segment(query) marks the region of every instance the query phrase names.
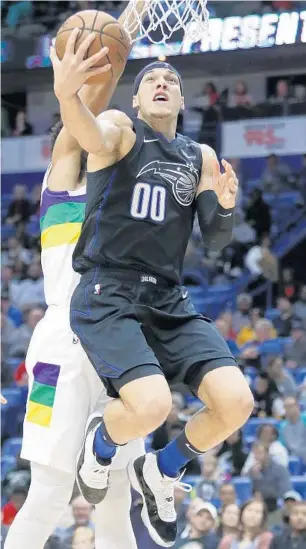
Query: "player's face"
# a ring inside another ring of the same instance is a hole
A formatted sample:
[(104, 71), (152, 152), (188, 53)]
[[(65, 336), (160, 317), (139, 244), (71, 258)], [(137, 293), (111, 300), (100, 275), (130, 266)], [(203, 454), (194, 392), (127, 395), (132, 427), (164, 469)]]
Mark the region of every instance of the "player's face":
[(163, 118), (173, 118), (178, 116), (180, 110), (184, 108), (184, 99), (181, 94), (180, 82), (178, 76), (173, 72), (167, 69), (159, 68), (151, 71), (145, 74), (141, 82), (137, 96), (134, 97), (133, 104), (134, 108), (138, 108), (142, 118), (150, 117)]

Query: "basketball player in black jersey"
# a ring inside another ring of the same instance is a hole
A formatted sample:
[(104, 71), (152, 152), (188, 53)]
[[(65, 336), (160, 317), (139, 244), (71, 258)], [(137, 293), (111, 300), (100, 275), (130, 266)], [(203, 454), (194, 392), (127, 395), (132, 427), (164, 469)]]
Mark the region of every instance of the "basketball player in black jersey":
[(71, 304), (71, 324), (95, 368), (114, 400), (107, 406), (103, 417), (93, 417), (89, 423), (78, 466), (78, 482), (84, 496), (90, 501), (103, 498), (107, 490), (110, 462), (120, 446), (137, 437), (145, 437), (164, 422), (171, 408), (170, 383), (184, 382), (207, 406), (191, 419), (182, 433), (157, 454), (150, 453), (130, 463), (129, 472), (132, 485), (142, 495), (144, 503), (142, 517), (153, 539), (164, 547), (173, 546), (176, 534), (176, 517), (173, 494), (174, 486), (180, 479), (180, 471), (188, 461), (217, 445), (245, 423), (253, 409), (253, 399), (247, 383), (223, 339), (211, 321), (196, 312), (187, 291), (180, 284), (184, 255), (197, 212), (204, 243), (214, 250), (222, 249), (230, 240), (234, 219), (234, 211), (238, 182), (235, 174), (228, 162), (222, 161), (223, 175), (213, 150), (176, 133), (177, 119), (180, 110), (185, 107), (181, 77), (171, 65), (157, 62), (147, 66), (136, 78), (133, 103), (139, 114), (133, 120), (120, 111), (108, 111), (95, 118), (84, 105), (78, 95), (77, 67), (66, 76), (53, 50), (51, 55), (54, 69), (55, 87), (65, 125), (88, 153), (87, 200), (85, 220), (74, 256), (74, 269), (82, 275)]

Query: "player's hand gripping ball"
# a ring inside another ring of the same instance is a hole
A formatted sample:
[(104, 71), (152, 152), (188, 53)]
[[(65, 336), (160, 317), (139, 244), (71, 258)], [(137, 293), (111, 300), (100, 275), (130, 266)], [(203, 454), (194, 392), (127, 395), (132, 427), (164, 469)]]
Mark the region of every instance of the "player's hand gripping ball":
[[(83, 61), (93, 58), (93, 63), (86, 67), (88, 77), (85, 82), (88, 84), (94, 84), (106, 82), (113, 78), (118, 79), (121, 75), (125, 67), (132, 45), (129, 37), (127, 33), (120, 23), (114, 18), (106, 13), (94, 10), (85, 10), (77, 13), (66, 20), (59, 30), (56, 37), (55, 44), (56, 53), (59, 60), (63, 60), (69, 39), (76, 28), (79, 30), (74, 45), (73, 55), (75, 55), (80, 47), (92, 33), (93, 37), (90, 42), (86, 42), (87, 47), (82, 58)], [(108, 70), (93, 72), (99, 68), (105, 67), (108, 65), (112, 65)], [(98, 55), (102, 49), (105, 54)], [(109, 48), (105, 50), (102, 48)]]

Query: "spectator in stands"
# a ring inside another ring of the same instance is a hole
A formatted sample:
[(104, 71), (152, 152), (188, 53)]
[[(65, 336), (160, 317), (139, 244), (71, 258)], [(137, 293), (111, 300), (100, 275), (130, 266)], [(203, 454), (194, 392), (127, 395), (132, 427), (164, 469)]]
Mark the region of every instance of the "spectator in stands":
[(201, 478), (200, 482), (196, 486), (196, 492), (197, 496), (203, 499), (209, 501), (217, 497), (220, 485), (224, 477), (221, 467), (219, 467), (217, 458), (210, 453), (206, 453), (203, 457), (202, 465), (201, 470)]
[(73, 518), (73, 523), (71, 527), (65, 528), (58, 528), (55, 532), (53, 537), (57, 539), (61, 545), (60, 546), (64, 548), (66, 543), (68, 546), (73, 542), (74, 535), (78, 528), (82, 527), (89, 528), (94, 532), (94, 525), (92, 521), (92, 514), (93, 508), (82, 496), (78, 496), (71, 502), (71, 507)]
[(33, 130), (32, 126), (26, 119), (26, 114), (24, 110), (19, 110), (16, 116), (15, 122), (15, 126), (13, 130), (13, 136), (19, 137), (22, 136), (31, 135), (33, 134)]
[(273, 534), (265, 530), (265, 526), (267, 519), (267, 511), (263, 501), (250, 500), (241, 507), (240, 518), (240, 529), (239, 533), (235, 535), (231, 534), (223, 538), (218, 549), (269, 549)]
[(279, 157), (274, 154), (272, 154), (267, 157), (267, 163), (266, 168), (262, 176), (264, 192), (268, 192), (278, 194), (282, 191), (291, 186), (292, 180), (292, 174), (290, 169), (288, 165), (281, 161), (280, 161)]
[(3, 548), (4, 544), (9, 528), (2, 523), (2, 520), (1, 523), (0, 539), (0, 543), (1, 549)]
[(270, 233), (271, 225), (271, 217), (270, 208), (263, 198), (262, 191), (259, 189), (255, 189), (251, 194), (249, 202), (246, 209), (246, 219), (255, 230), (257, 235), (257, 239), (261, 240), (263, 236)]
[(85, 527), (82, 526), (75, 529), (72, 540), (71, 549), (94, 549), (94, 531), (90, 528), (85, 526)]
[(2, 258), (3, 256), (2, 263), (4, 265), (15, 265), (16, 261), (21, 261), (28, 266), (31, 262), (33, 255), (31, 251), (23, 247), (21, 240), (14, 237), (10, 237), (7, 242), (7, 251), (2, 253)]
[(280, 395), (284, 397), (293, 396), (295, 397), (297, 395), (298, 389), (294, 379), (290, 373), (285, 370), (282, 357), (278, 356), (272, 356), (268, 363), (268, 374), (270, 378), (275, 384)]
[(237, 496), (235, 486), (230, 482), (224, 482), (220, 487), (219, 494), (219, 498), (221, 505), (221, 507), (232, 504), (236, 504), (237, 502)]
[(230, 350), (234, 357), (238, 357), (240, 353), (240, 350), (235, 341), (235, 340), (230, 338), (229, 335), (229, 330), (228, 325), (224, 319), (220, 318), (219, 318), (215, 320), (215, 325), (219, 331), (226, 341)]
[(255, 230), (251, 227), (249, 223), (244, 220), (244, 213), (238, 209), (235, 214), (235, 224), (232, 235), (232, 240), (229, 247), (223, 252), (227, 257), (231, 252), (229, 273), (234, 276), (241, 274), (244, 264), (244, 256), (249, 248), (256, 240), (256, 235)]
[(275, 383), (270, 380), (268, 376), (265, 372), (262, 372), (257, 375), (255, 379), (253, 392), (254, 400), (254, 409), (252, 415), (254, 417), (271, 417), (273, 414), (273, 404), (276, 398), (279, 396), (277, 390)]
[(1, 255), (2, 262), (1, 275), (1, 290), (7, 292), (9, 292), (12, 281), (14, 278), (14, 270), (13, 266), (9, 265), (3, 265), (3, 260)]
[(32, 2), (29, 0), (22, 0), (24, 1), (8, 2), (9, 6), (6, 19), (6, 24), (10, 29), (15, 30), (20, 23), (23, 19), (29, 20), (31, 17), (33, 9)]
[(282, 509), (281, 507), (279, 518), (276, 523), (271, 530), (275, 535), (284, 534), (288, 529), (289, 522), (289, 518), (292, 508), (296, 502), (302, 501), (301, 495), (297, 492), (293, 490), (289, 490), (284, 496)]
[(290, 89), (288, 80), (284, 79), (279, 79), (276, 83), (275, 91), (275, 95), (270, 96), (270, 101), (274, 103), (283, 103), (287, 102), (290, 96)]
[(2, 485), (6, 495), (10, 497), (16, 490), (21, 490), (27, 492), (29, 488), (30, 484), (31, 474), (30, 469), (30, 465), (28, 461), (23, 459), (19, 456), (17, 456), (15, 465), (13, 469), (9, 471), (3, 481)]
[(291, 300), (295, 298), (297, 287), (293, 269), (289, 267), (282, 269), (281, 275), (280, 292), (281, 293)]
[(217, 549), (218, 543), (218, 537), (215, 531), (218, 515), (217, 510), (213, 504), (206, 502), (198, 498), (192, 502), (191, 501), (190, 508), (187, 513), (188, 519), (188, 523), (180, 538), (176, 542), (173, 549)]
[[(1, 296), (1, 310), (4, 315), (8, 318), (10, 324), (11, 322), (13, 326), (13, 328), (18, 327), (22, 324), (23, 320), (21, 311), (16, 307), (14, 307), (11, 303), (10, 298), (10, 294), (8, 290), (4, 288), (2, 291)], [(4, 268), (2, 271), (3, 272)]]
[(292, 327), (293, 315), (293, 308), (291, 303), (289, 299), (285, 296), (280, 296), (277, 300), (277, 308), (280, 313), (278, 317), (274, 319), (273, 323), (280, 337), (289, 337)]
[(274, 538), (271, 544), (270, 549), (305, 549), (306, 545), (306, 502), (304, 501), (294, 503), (290, 511), (289, 520), (289, 529), (284, 532), (280, 535)]
[[(9, 317), (5, 316), (4, 312), (1, 310), (1, 351), (2, 367), (4, 362), (5, 363), (9, 356), (10, 345), (15, 329), (16, 329)], [(11, 371), (3, 369), (1, 373), (2, 384), (3, 383), (7, 384), (12, 380)]]
[(185, 528), (186, 526), (186, 507), (184, 504), (186, 496), (186, 493), (177, 486), (174, 490), (175, 509), (177, 514), (178, 530), (178, 535), (180, 535)]
[(43, 306), (45, 304), (44, 291), (43, 279), (41, 267), (39, 264), (33, 263), (27, 268), (27, 274), (25, 279), (14, 283), (11, 288), (11, 297), (12, 301), (15, 305), (19, 304), (18, 305), (21, 309), (26, 308), (31, 305), (39, 305)]
[(276, 338), (276, 331), (271, 321), (267, 319), (257, 318), (260, 313), (259, 309), (253, 309), (250, 314), (251, 318), (251, 327), (246, 327), (241, 330), (237, 337), (237, 343), (242, 346), (243, 342), (246, 342), (240, 353), (240, 357), (247, 361), (248, 364), (258, 368), (262, 368), (262, 362), (260, 353), (261, 349), (261, 346), (264, 342), (272, 340)]
[(250, 322), (249, 314), (252, 306), (252, 297), (248, 294), (244, 293), (238, 295), (237, 298), (236, 305), (237, 309), (234, 313), (232, 319), (232, 328), (236, 334), (245, 326), (249, 326)]
[(224, 505), (221, 510), (220, 515), (220, 524), (218, 530), (218, 534), (220, 541), (226, 536), (231, 536), (237, 538), (239, 532), (240, 512), (239, 506), (235, 503), (229, 503), (231, 504)]
[(52, 123), (48, 130), (47, 129), (48, 133), (52, 132), (53, 129), (55, 125), (57, 125), (60, 121), (61, 123), (61, 117), (60, 113), (56, 112), (58, 113), (53, 113), (52, 118)]
[(286, 367), (294, 368), (306, 365), (306, 333), (303, 324), (301, 320), (297, 319), (292, 322), (292, 326), (291, 335), (292, 342), (287, 345), (285, 351)]
[[(257, 442), (258, 442), (265, 446), (269, 453), (269, 456), (277, 463), (287, 468), (289, 460), (288, 452), (285, 447), (278, 439), (279, 435), (277, 430), (274, 425), (268, 424), (261, 424), (257, 431)], [(255, 456), (253, 451), (251, 451), (248, 456), (242, 470), (242, 476), (247, 475), (254, 465), (256, 461)]]
[(249, 323), (243, 327), (241, 329), (237, 335), (236, 341), (239, 346), (243, 346), (249, 342), (253, 342), (257, 341), (257, 338), (255, 330), (256, 323), (260, 320), (264, 320), (262, 318), (260, 309), (256, 308), (252, 308), (249, 313)]
[(245, 106), (249, 106), (251, 105), (253, 101), (251, 96), (248, 92), (247, 84), (244, 81), (240, 80), (236, 83), (233, 94), (231, 94), (229, 99), (228, 106), (230, 107)]
[(299, 299), (294, 303), (293, 308), (293, 315), (298, 318), (302, 320), (305, 327), (306, 327), (306, 285), (302, 285), (300, 289), (299, 295)]
[(206, 98), (207, 102), (207, 106), (213, 106), (218, 102), (220, 95), (214, 83), (213, 82), (210, 82), (206, 83), (203, 89), (203, 96)]
[(252, 481), (253, 488), (253, 492), (261, 494), (268, 508), (269, 512), (274, 512), (277, 508), (277, 501), (279, 498), (283, 498), (284, 494), (291, 489), (291, 481), (289, 471), (270, 457), (269, 452), (265, 445), (255, 441), (252, 446), (252, 451), (255, 459), (253, 467), (249, 471), (248, 475)]
[(35, 307), (25, 312), (24, 318), (25, 316), (25, 323), (17, 329), (14, 332), (10, 341), (9, 352), (9, 356), (13, 358), (23, 358), (26, 354), (30, 340), (32, 336), (34, 329), (39, 321), (43, 318), (44, 314), (44, 310), (39, 307)]
[(26, 187), (23, 185), (17, 185), (14, 187), (13, 198), (9, 205), (6, 219), (6, 223), (18, 227), (23, 226), (29, 220), (31, 213), (31, 205), (29, 201), (26, 196)]
[(243, 467), (246, 460), (247, 456), (243, 449), (243, 442), (241, 433), (240, 429), (228, 437), (223, 443), (217, 453), (219, 460), (219, 464), (228, 470), (232, 476), (240, 476)]
[(27, 491), (23, 489), (18, 488), (13, 491), (8, 502), (3, 506), (2, 511), (2, 523), (6, 526), (10, 526), (18, 512), (23, 505), (27, 496)]
[(252, 275), (256, 275), (258, 277), (262, 277), (263, 280), (267, 280), (275, 284), (278, 282), (279, 276), (278, 260), (271, 250), (270, 245), (271, 245), (269, 236), (265, 236), (262, 240), (261, 245), (256, 245), (251, 248), (246, 255), (245, 260), (245, 265), (249, 270)]
[(20, 387), (28, 387), (28, 375), (25, 364), (25, 361), (22, 361), (17, 367), (15, 371), (14, 372), (14, 380), (17, 386)]
[(306, 412), (301, 412), (298, 401), (293, 397), (288, 397), (284, 400), (285, 414), (286, 419), (281, 423), (280, 430), (280, 439), (288, 450), (290, 454), (301, 458), (306, 465)]
[[(252, 228), (250, 224), (245, 221), (243, 212), (238, 210), (235, 215), (235, 225), (233, 231), (232, 237), (233, 241), (241, 245), (245, 247), (255, 242), (256, 238), (256, 234), (255, 229)], [(233, 248), (233, 243), (232, 241), (231, 245)]]

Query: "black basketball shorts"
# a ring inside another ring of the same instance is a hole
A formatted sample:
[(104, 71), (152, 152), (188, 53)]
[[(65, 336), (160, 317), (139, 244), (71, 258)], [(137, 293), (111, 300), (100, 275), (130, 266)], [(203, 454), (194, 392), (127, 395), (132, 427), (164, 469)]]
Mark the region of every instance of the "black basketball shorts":
[(186, 384), (195, 395), (205, 374), (219, 367), (237, 365), (225, 341), (211, 320), (197, 313), (185, 288), (180, 286), (172, 286), (152, 275), (135, 271), (96, 268), (83, 275), (79, 284), (74, 293), (71, 304), (71, 326), (81, 343), (96, 371), (103, 382), (110, 396), (116, 397), (123, 386), (134, 379), (158, 373), (163, 374), (170, 385), (180, 383)]

